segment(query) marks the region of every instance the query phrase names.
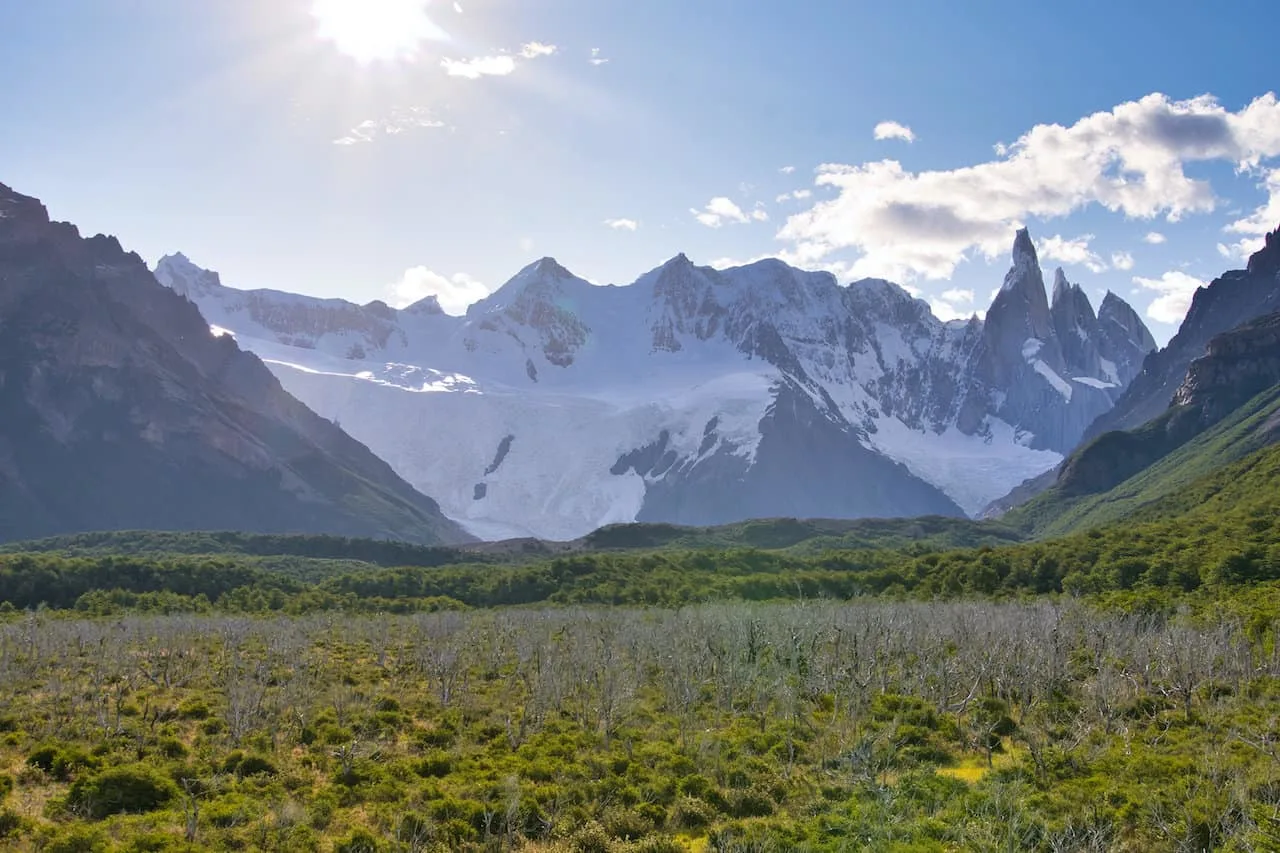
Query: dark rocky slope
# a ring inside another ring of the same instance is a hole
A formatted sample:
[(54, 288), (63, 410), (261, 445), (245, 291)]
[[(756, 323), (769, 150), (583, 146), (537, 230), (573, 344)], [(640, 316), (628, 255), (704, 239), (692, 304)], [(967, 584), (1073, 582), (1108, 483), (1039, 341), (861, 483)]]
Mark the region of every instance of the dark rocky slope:
[(215, 337), (193, 303), (157, 282), (138, 255), (124, 251), (114, 237), (82, 238), (74, 225), (51, 222), (41, 202), (0, 186), (0, 413), (0, 540), (105, 529), (234, 529), (262, 532), (314, 532), (402, 539), (422, 543), (466, 541), (468, 536), (364, 446), (287, 394), (258, 358), (240, 350), (231, 337)]

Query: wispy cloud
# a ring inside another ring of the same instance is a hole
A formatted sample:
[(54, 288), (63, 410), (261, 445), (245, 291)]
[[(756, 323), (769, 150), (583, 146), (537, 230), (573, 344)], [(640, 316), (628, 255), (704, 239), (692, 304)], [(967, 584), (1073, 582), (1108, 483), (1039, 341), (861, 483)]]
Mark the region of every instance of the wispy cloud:
[(1135, 276), (1132, 282), (1147, 290), (1154, 291), (1158, 295), (1147, 308), (1146, 313), (1149, 318), (1158, 322), (1177, 325), (1184, 318), (1197, 288), (1204, 286), (1203, 282), (1181, 271), (1166, 271), (1159, 279), (1153, 279)]
[(534, 41), (523, 44), (517, 54), (502, 53), (459, 60), (450, 58), (442, 59), (441, 66), (449, 76), (473, 80), (486, 76), (506, 76), (515, 72), (519, 64), (517, 60), (528, 61), (550, 56), (558, 53), (558, 47), (552, 44)]
[(780, 174), (787, 175), (791, 175), (796, 171), (796, 167), (793, 165), (787, 165), (782, 167), (778, 170)]
[(914, 142), (916, 137), (911, 128), (895, 121), (884, 121), (877, 124), (874, 129), (874, 139), (879, 140), (888, 140), (895, 139), (904, 141), (909, 143)]
[(559, 48), (555, 45), (535, 41), (524, 44), (521, 49), (520, 55), (527, 59), (532, 59), (540, 57), (550, 56), (556, 53)]
[(604, 224), (608, 227), (615, 230), (622, 230), (634, 232), (639, 229), (639, 222), (635, 220), (626, 218), (616, 218), (614, 219), (605, 219)]
[(373, 142), (381, 136), (391, 136), (398, 135), (414, 128), (442, 128), (446, 126), (444, 122), (435, 118), (431, 111), (422, 107), (398, 107), (393, 109), (389, 117), (381, 119), (369, 119), (359, 123), (344, 135), (332, 141), (335, 145), (349, 146)]
[(1156, 231), (1151, 231), (1146, 234), (1143, 239), (1146, 243), (1153, 245), (1157, 245), (1165, 243), (1167, 238), (1164, 234)]
[(1135, 266), (1135, 261), (1131, 253), (1124, 251), (1118, 251), (1111, 254), (1111, 263), (1114, 268), (1118, 270), (1125, 271), (1131, 270)]
[(587, 61), (594, 66), (601, 66), (610, 62), (610, 59), (604, 57), (603, 58), (601, 48), (591, 48), (589, 60)]
[(448, 76), (458, 77), (475, 80), (483, 76), (505, 76), (514, 72), (516, 68), (515, 59), (509, 55), (478, 57), (465, 60), (443, 59), (440, 64)]
[(812, 190), (801, 189), (790, 192), (780, 194), (774, 199), (778, 203), (782, 203), (794, 200), (801, 201), (808, 199), (812, 196)]
[(1232, 113), (1209, 95), (1178, 101), (1158, 93), (1082, 118), (1072, 125), (1037, 124), (993, 160), (949, 170), (913, 172), (892, 159), (855, 165), (825, 164), (818, 169), (816, 185), (833, 188), (838, 194), (790, 217), (778, 234), (804, 264), (821, 263), (843, 250), (858, 252), (853, 274), (906, 280), (919, 276), (937, 279), (950, 277), (960, 262), (978, 253), (994, 258), (1006, 251), (1012, 229), (1032, 218), (1052, 220), (1094, 204), (1135, 219), (1162, 215), (1172, 222), (1191, 213), (1213, 211), (1220, 199), (1207, 180), (1186, 175), (1186, 164), (1216, 160), (1255, 169), (1263, 159), (1280, 156), (1280, 101), (1270, 92)]

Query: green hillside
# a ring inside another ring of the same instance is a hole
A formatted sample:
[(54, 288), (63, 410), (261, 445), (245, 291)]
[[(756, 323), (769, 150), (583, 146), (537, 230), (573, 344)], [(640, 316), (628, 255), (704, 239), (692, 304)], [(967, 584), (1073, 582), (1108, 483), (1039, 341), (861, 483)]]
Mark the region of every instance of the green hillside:
[[(1004, 523), (1042, 538), (1048, 538), (1106, 525), (1128, 517), (1152, 518), (1154, 514), (1168, 511), (1169, 505), (1157, 508), (1162, 500), (1185, 492), (1192, 484), (1280, 438), (1280, 388), (1279, 384), (1258, 395), (1221, 422), (1166, 455), (1155, 452), (1156, 460), (1119, 484), (1097, 494), (1073, 494), (1070, 486), (1058, 485), (1005, 516)], [(1172, 412), (1138, 430), (1122, 434), (1114, 433), (1100, 437), (1097, 442), (1127, 440), (1138, 443), (1159, 444)]]

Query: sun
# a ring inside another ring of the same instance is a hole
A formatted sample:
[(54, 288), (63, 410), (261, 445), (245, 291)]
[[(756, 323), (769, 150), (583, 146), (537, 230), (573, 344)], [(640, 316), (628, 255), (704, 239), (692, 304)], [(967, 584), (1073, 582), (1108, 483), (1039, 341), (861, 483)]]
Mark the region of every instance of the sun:
[(317, 22), (317, 36), (332, 42), (339, 51), (362, 63), (408, 61), (415, 60), (424, 41), (449, 39), (447, 33), (432, 21), (426, 11), (428, 0), (313, 0), (311, 12)]

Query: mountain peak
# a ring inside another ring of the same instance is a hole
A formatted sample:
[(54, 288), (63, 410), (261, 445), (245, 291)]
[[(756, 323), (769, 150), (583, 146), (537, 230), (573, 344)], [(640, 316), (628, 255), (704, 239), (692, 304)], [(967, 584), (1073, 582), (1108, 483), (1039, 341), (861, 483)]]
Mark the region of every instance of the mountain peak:
[(181, 251), (161, 257), (153, 271), (156, 278), (160, 283), (181, 294), (193, 298), (197, 294), (204, 294), (218, 289), (222, 286), (218, 272), (205, 269), (195, 264)]
[(1250, 257), (1247, 266), (1247, 271), (1252, 275), (1273, 275), (1280, 274), (1280, 226), (1277, 230), (1267, 234), (1264, 239), (1264, 246)]
[(1066, 298), (1071, 289), (1071, 286), (1066, 277), (1062, 267), (1055, 268), (1052, 301), (1053, 305), (1057, 305), (1062, 299)]
[(1026, 227), (1017, 229), (1013, 246), (1012, 253), (1015, 264), (1022, 260), (1034, 264), (1038, 264), (1038, 258), (1035, 247)]
[(541, 275), (559, 279), (574, 278), (573, 274), (562, 265), (553, 257), (548, 256), (542, 258), (533, 265), (533, 271)]

